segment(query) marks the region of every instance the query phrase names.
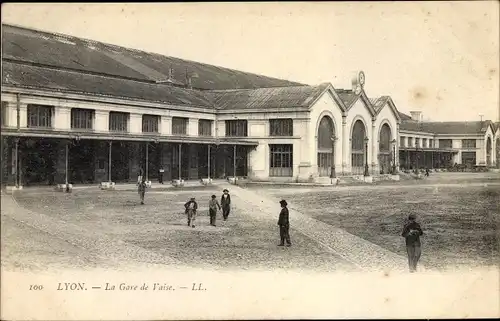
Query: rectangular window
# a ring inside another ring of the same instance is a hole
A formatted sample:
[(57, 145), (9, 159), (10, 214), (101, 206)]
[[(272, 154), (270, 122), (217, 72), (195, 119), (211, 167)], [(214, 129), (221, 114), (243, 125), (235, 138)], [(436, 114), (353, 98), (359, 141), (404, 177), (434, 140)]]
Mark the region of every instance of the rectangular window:
[(1, 125), (2, 127), (7, 125), (8, 121), (7, 123), (7, 102), (3, 101), (2, 100), (1, 109)]
[(247, 120), (226, 120), (225, 123), (225, 135), (229, 137), (244, 137), (248, 136), (247, 127)]
[(439, 148), (452, 148), (452, 140), (450, 139), (439, 139)]
[(433, 139), (429, 139), (429, 146), (430, 148), (434, 148), (434, 140)]
[(109, 129), (110, 131), (123, 132), (127, 132), (128, 130), (128, 123), (129, 115), (128, 113), (118, 112), (110, 112), (109, 117)]
[(71, 111), (71, 128), (74, 129), (85, 129), (89, 130), (93, 129), (94, 110), (90, 109), (84, 109), (72, 108)]
[(422, 146), (423, 148), (427, 148), (428, 147), (427, 144), (427, 139), (426, 138), (422, 138)]
[(172, 134), (175, 135), (187, 135), (188, 119), (188, 118), (177, 117), (173, 117), (172, 120)]
[(474, 139), (463, 139), (462, 142), (462, 148), (475, 149), (476, 147), (476, 140)]
[(293, 136), (293, 119), (271, 119), (269, 120), (270, 130), (270, 136)]
[(289, 144), (284, 145), (269, 145), (270, 149), (270, 170), (269, 175), (275, 177), (291, 177), (293, 174), (293, 145)]
[(27, 126), (31, 128), (37, 127), (42, 128), (52, 128), (52, 114), (53, 108), (52, 106), (34, 105), (27, 105), (27, 113), (28, 121)]
[(213, 121), (211, 120), (200, 119), (198, 123), (198, 135), (201, 136), (212, 136), (212, 125)]
[(142, 132), (145, 133), (157, 133), (159, 132), (158, 128), (159, 120), (159, 116), (155, 115), (143, 115), (142, 118)]
[(421, 147), (420, 144), (420, 138), (415, 138), (415, 147)]
[(408, 137), (408, 147), (414, 147), (413, 140), (413, 138), (412, 137)]
[(476, 152), (462, 152), (462, 164), (464, 164), (468, 166), (468, 167), (472, 167), (476, 165)]
[(400, 146), (402, 147), (406, 147), (405, 144), (405, 138), (406, 137), (402, 136), (400, 138)]

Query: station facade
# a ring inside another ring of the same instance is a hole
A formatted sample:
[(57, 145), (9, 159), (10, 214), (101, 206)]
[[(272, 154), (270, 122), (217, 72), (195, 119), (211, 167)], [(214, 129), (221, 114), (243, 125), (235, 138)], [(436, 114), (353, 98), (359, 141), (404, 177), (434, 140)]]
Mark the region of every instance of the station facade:
[[(350, 89), (337, 89), (328, 83), (312, 86), (120, 47), (74, 37), (7, 25), (2, 25), (2, 180), (3, 184), (38, 185), (42, 184), (120, 182), (135, 181), (141, 168), (150, 181), (158, 177), (160, 168), (164, 169), (163, 180), (244, 177), (253, 180), (291, 182), (326, 182), (337, 176), (366, 176), (392, 173), (401, 164), (404, 151), (399, 144), (413, 131), (399, 128), (414, 121), (404, 120), (389, 95), (370, 99), (365, 91), (365, 76), (363, 72), (355, 73)], [(489, 136), (492, 142), (498, 138), (498, 127), (496, 133)], [(492, 148), (489, 158), (493, 164), (496, 159)]]
[(500, 168), (500, 123), (495, 123), (489, 120), (461, 122), (435, 122), (423, 121), (421, 112), (414, 111), (409, 115), (400, 113), (402, 121), (400, 129), (400, 147), (399, 164), (402, 169), (431, 168), (445, 168), (458, 167), (470, 169), (477, 167), (491, 168), (493, 167)]

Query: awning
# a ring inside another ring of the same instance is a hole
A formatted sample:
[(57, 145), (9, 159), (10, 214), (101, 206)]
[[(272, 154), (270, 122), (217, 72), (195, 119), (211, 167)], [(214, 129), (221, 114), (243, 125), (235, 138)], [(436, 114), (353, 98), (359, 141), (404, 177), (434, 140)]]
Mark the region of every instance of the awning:
[(414, 147), (399, 147), (400, 152), (401, 151), (426, 152), (443, 152), (454, 153), (458, 153), (458, 151), (457, 149), (447, 148), (418, 148), (418, 149)]
[(111, 141), (141, 141), (177, 143), (194, 144), (204, 144), (237, 145), (257, 146), (259, 142), (238, 138), (232, 138), (224, 137), (217, 139), (214, 137), (207, 137), (173, 136), (175, 135), (166, 136), (151, 134), (133, 134), (116, 132), (108, 133), (100, 133), (89, 131), (60, 131), (48, 129), (23, 129), (19, 131), (14, 128), (2, 128), (1, 132), (2, 136), (25, 137), (55, 138), (66, 139), (78, 139), (102, 140)]

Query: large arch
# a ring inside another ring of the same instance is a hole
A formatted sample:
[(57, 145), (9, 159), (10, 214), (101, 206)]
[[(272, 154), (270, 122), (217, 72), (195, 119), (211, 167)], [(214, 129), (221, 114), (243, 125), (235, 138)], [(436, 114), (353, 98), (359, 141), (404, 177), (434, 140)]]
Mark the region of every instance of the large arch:
[(492, 162), (492, 141), (490, 136), (487, 137), (486, 148), (486, 162), (487, 166), (491, 166)]
[(367, 136), (366, 132), (366, 128), (363, 122), (359, 119), (354, 122), (351, 134), (351, 163), (352, 173), (355, 175), (362, 175), (364, 172), (366, 153), (365, 143), (364, 141)]
[(385, 122), (381, 127), (379, 133), (379, 147), (378, 160), (381, 174), (387, 174), (391, 172), (391, 167), (393, 159), (392, 151), (391, 150), (392, 144), (391, 140), (392, 136), (392, 132), (390, 126)]
[(319, 176), (330, 176), (331, 172), (332, 164), (335, 158), (332, 138), (335, 133), (335, 127), (333, 119), (330, 116), (326, 115), (321, 118), (318, 126), (317, 139), (317, 160), (318, 172)]

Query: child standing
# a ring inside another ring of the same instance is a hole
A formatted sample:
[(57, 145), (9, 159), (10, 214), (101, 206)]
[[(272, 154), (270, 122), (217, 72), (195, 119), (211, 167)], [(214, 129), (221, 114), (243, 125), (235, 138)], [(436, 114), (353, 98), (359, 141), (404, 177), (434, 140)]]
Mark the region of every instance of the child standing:
[(209, 202), (209, 209), (210, 221), (210, 225), (214, 226), (215, 228), (216, 224), (216, 219), (217, 207), (220, 211), (221, 207), (219, 203), (216, 198), (216, 195), (212, 195), (211, 198), (211, 200)]
[(192, 226), (192, 228), (195, 228), (195, 224), (197, 209), (198, 207), (194, 197), (189, 200), (191, 201), (186, 202), (184, 206), (185, 206), (185, 213), (187, 214), (188, 222), (188, 226)]
[(138, 184), (138, 192), (140, 196), (141, 204), (142, 205), (144, 205), (144, 201), (146, 188), (146, 182), (143, 180), (141, 180)]

